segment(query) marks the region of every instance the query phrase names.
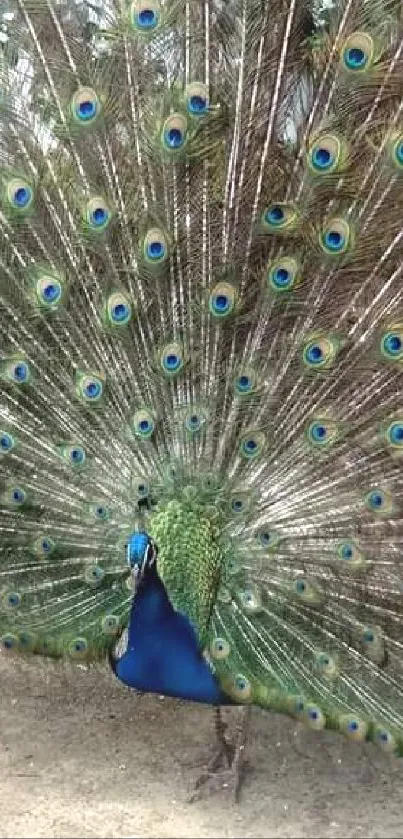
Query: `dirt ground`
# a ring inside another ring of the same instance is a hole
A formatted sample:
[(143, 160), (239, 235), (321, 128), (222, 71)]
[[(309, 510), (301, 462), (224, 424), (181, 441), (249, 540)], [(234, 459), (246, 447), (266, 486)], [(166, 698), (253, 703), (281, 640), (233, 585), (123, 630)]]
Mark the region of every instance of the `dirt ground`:
[(191, 805), (186, 802), (191, 783), (195, 780), (209, 756), (212, 739), (212, 714), (210, 709), (160, 698), (136, 695), (118, 684), (107, 670), (88, 670), (29, 659), (17, 662), (4, 656), (0, 657), (0, 837), (117, 837), (131, 839), (150, 837), (310, 837), (403, 837), (403, 764), (378, 753), (372, 746), (355, 746), (330, 733), (314, 734), (284, 717), (254, 711), (247, 755), (251, 765), (239, 805), (234, 805), (225, 787)]

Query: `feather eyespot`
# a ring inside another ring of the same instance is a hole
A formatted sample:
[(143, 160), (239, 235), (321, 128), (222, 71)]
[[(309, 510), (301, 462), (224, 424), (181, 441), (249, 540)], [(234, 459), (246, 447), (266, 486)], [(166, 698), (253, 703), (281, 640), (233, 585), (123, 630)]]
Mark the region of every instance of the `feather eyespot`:
[(76, 122), (88, 125), (94, 122), (100, 114), (101, 107), (99, 99), (95, 91), (89, 87), (81, 87), (74, 95), (71, 101), (71, 110), (73, 117)]
[(151, 413), (144, 409), (136, 412), (133, 417), (132, 424), (133, 431), (136, 436), (142, 439), (149, 439), (153, 435), (155, 428), (155, 422)]
[(267, 283), (269, 291), (279, 294), (292, 291), (298, 284), (300, 280), (299, 265), (298, 261), (291, 257), (282, 257), (269, 263), (267, 271)]
[(105, 572), (103, 568), (98, 565), (93, 565), (86, 568), (85, 573), (85, 579), (88, 585), (93, 588), (96, 588), (100, 586), (105, 576)]
[(186, 99), (187, 109), (190, 114), (195, 117), (203, 117), (209, 110), (209, 103), (208, 90), (206, 85), (199, 83), (192, 83), (186, 87)]
[(162, 132), (162, 140), (164, 148), (171, 153), (176, 153), (181, 151), (187, 143), (187, 133), (188, 129), (186, 117), (180, 114), (173, 114), (165, 121)]
[(76, 380), (76, 392), (79, 398), (84, 402), (88, 404), (99, 404), (104, 394), (104, 384), (103, 379), (98, 375), (92, 374), (77, 373)]
[(339, 434), (339, 430), (336, 423), (323, 419), (316, 420), (313, 420), (309, 425), (306, 434), (309, 443), (316, 448), (327, 448), (336, 442)]
[(115, 636), (118, 634), (120, 627), (120, 621), (117, 615), (112, 614), (108, 614), (103, 617), (101, 621), (101, 628), (103, 633), (108, 636)]
[(68, 653), (72, 658), (76, 658), (80, 659), (85, 657), (87, 653), (89, 648), (88, 641), (83, 637), (77, 637), (70, 642), (68, 646)]
[(38, 303), (45, 308), (54, 309), (60, 304), (63, 294), (64, 289), (61, 280), (52, 276), (42, 276), (37, 279), (35, 291)]
[(225, 282), (221, 282), (214, 286), (210, 293), (209, 300), (209, 312), (215, 317), (219, 319), (224, 319), (234, 312), (237, 301), (237, 293), (235, 288), (229, 283)]
[(262, 220), (263, 229), (267, 232), (272, 233), (278, 233), (292, 229), (296, 226), (298, 219), (297, 209), (292, 204), (280, 203), (275, 203), (268, 206), (263, 213)]
[(365, 502), (368, 509), (372, 512), (380, 516), (389, 515), (393, 512), (393, 508), (394, 506), (392, 496), (388, 493), (379, 488), (375, 488), (366, 494)]
[(362, 73), (368, 70), (374, 62), (375, 56), (375, 46), (373, 38), (367, 33), (358, 31), (349, 35), (344, 42), (341, 52), (342, 60), (344, 68), (349, 72), (353, 74)]
[(168, 244), (167, 239), (163, 231), (159, 228), (152, 228), (147, 233), (144, 239), (143, 248), (143, 253), (145, 261), (151, 266), (158, 265), (166, 261), (169, 254)]
[(0, 431), (0, 454), (7, 454), (15, 448), (16, 444), (15, 438), (9, 433), (5, 431)]
[(348, 222), (341, 218), (335, 218), (328, 221), (323, 228), (319, 236), (319, 243), (322, 250), (330, 256), (336, 256), (347, 252), (352, 244), (352, 229)]
[(132, 316), (132, 307), (130, 302), (126, 296), (119, 292), (113, 292), (106, 301), (105, 313), (107, 322), (110, 326), (126, 326), (129, 322)]
[(253, 460), (259, 457), (263, 453), (265, 445), (265, 435), (261, 432), (256, 432), (252, 431), (245, 434), (241, 440), (240, 445), (240, 454), (247, 460)]
[(218, 637), (211, 642), (210, 649), (211, 656), (216, 660), (223, 660), (229, 656), (230, 650), (230, 645), (224, 638)]
[(311, 171), (316, 175), (322, 175), (329, 174), (340, 169), (345, 157), (345, 150), (341, 141), (336, 135), (330, 134), (325, 134), (316, 138), (311, 145), (308, 152), (308, 164)]
[(137, 0), (131, 3), (130, 16), (132, 27), (138, 32), (144, 35), (151, 34), (157, 30), (161, 22), (161, 3), (157, 0)]
[(26, 214), (31, 209), (34, 199), (34, 191), (32, 186), (29, 181), (22, 178), (13, 177), (7, 182), (6, 189), (6, 200), (10, 209), (14, 211), (17, 215), (22, 216)]
[(107, 229), (112, 217), (112, 213), (106, 201), (100, 196), (97, 196), (92, 198), (87, 202), (85, 210), (85, 220), (88, 231), (96, 233), (102, 233)]
[(382, 355), (389, 360), (402, 362), (403, 358), (403, 325), (398, 324), (384, 332), (382, 336), (381, 335), (380, 347)]
[(179, 374), (183, 368), (185, 363), (183, 348), (178, 342), (173, 342), (166, 345), (161, 352), (160, 357), (160, 363), (163, 371), (168, 377), (173, 377)]

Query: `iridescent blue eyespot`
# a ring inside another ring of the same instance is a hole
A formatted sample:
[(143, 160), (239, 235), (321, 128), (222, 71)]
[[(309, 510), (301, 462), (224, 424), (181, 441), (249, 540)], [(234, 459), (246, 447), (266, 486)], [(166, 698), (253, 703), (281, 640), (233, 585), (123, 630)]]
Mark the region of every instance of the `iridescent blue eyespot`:
[(106, 230), (112, 218), (112, 214), (110, 209), (104, 199), (100, 196), (96, 196), (88, 201), (85, 210), (85, 217), (88, 230), (98, 234)]
[(146, 35), (155, 31), (158, 27), (161, 21), (161, 5), (159, 0), (135, 0), (131, 5), (131, 18), (132, 26), (140, 33)]
[(155, 431), (155, 422), (151, 413), (144, 409), (136, 412), (133, 417), (132, 424), (133, 433), (140, 439), (149, 439)]
[(209, 111), (209, 103), (208, 90), (205, 84), (194, 83), (187, 86), (186, 91), (186, 96), (187, 110), (192, 116), (199, 117), (203, 116)]
[(76, 123), (88, 124), (94, 121), (98, 115), (101, 107), (99, 99), (96, 93), (92, 88), (86, 87), (82, 87), (75, 93), (71, 101), (71, 113)]
[(76, 380), (76, 391), (79, 397), (89, 404), (96, 404), (101, 401), (104, 391), (104, 384), (102, 380), (99, 376), (89, 374), (77, 373)]
[(347, 37), (343, 45), (341, 53), (345, 69), (353, 73), (362, 72), (367, 70), (373, 62), (375, 57), (375, 44), (373, 38), (368, 33), (357, 31)]
[(224, 318), (230, 315), (234, 310), (236, 305), (237, 295), (235, 287), (226, 282), (220, 282), (211, 290), (209, 297), (209, 310), (212, 315), (217, 318)]
[(240, 452), (243, 457), (250, 460), (258, 457), (263, 451), (265, 443), (265, 438), (263, 432), (254, 432), (250, 434), (246, 434), (241, 440), (240, 447)]
[(22, 216), (28, 211), (33, 202), (34, 194), (32, 186), (25, 179), (15, 178), (11, 178), (6, 185), (6, 196), (9, 207), (17, 213)]
[(2, 649), (6, 652), (11, 652), (18, 649), (18, 637), (11, 633), (6, 633), (0, 637), (0, 645)]
[(71, 455), (70, 453), (71, 461), (75, 464), (81, 464), (84, 462), (85, 458), (85, 453), (83, 449), (78, 447), (76, 447), (71, 449)]
[(9, 452), (13, 449), (15, 445), (15, 441), (12, 435), (7, 432), (0, 432), (1, 436), (0, 437), (0, 452), (5, 454)]
[(378, 491), (374, 491), (369, 494), (368, 498), (368, 502), (372, 508), (377, 509), (382, 507), (384, 502), (384, 498), (383, 493)]
[(127, 325), (131, 318), (132, 314), (132, 307), (128, 298), (122, 292), (112, 292), (109, 296), (106, 302), (106, 307), (104, 311), (104, 317), (106, 317), (106, 322), (112, 327), (119, 327)]
[(266, 219), (270, 225), (280, 225), (284, 222), (284, 218), (285, 214), (283, 208), (279, 205), (275, 205), (269, 209), (266, 214)]
[(187, 138), (187, 120), (182, 114), (174, 114), (165, 121), (162, 134), (163, 143), (167, 151), (178, 152), (185, 146)]
[(105, 576), (105, 571), (101, 566), (97, 565), (93, 565), (88, 567), (85, 571), (85, 579), (88, 584), (92, 587), (98, 587), (102, 582)]
[(294, 584), (295, 588), (295, 590), (298, 594), (302, 594), (305, 593), (306, 589), (306, 583), (305, 581), (301, 579), (297, 579)]
[(398, 447), (403, 446), (403, 422), (397, 421), (390, 424), (386, 431), (388, 440), (393, 446)]
[(262, 224), (266, 232), (276, 233), (294, 227), (297, 221), (297, 213), (295, 208), (292, 204), (278, 203), (273, 203), (264, 210), (262, 217)]
[(7, 592), (3, 595), (2, 599), (3, 605), (5, 608), (13, 610), (18, 608), (21, 605), (22, 599), (20, 592), (12, 591), (11, 592)]
[(205, 416), (195, 413), (190, 413), (185, 420), (185, 426), (188, 432), (194, 434), (200, 431), (205, 421)]
[(159, 228), (152, 228), (147, 233), (144, 239), (143, 248), (144, 259), (151, 265), (157, 265), (165, 261), (168, 255), (168, 245), (167, 238), (163, 230)]
[(350, 69), (354, 69), (361, 68), (365, 65), (366, 61), (366, 57), (364, 51), (359, 48), (350, 48), (345, 53), (345, 60), (346, 64)]
[(397, 324), (395, 329), (389, 330), (382, 335), (380, 346), (382, 354), (389, 359), (400, 361), (403, 359), (403, 327), (401, 324)]
[(244, 502), (242, 499), (238, 498), (234, 498), (231, 502), (231, 507), (233, 511), (233, 512), (238, 513), (242, 512), (244, 509)]
[(11, 503), (15, 506), (21, 506), (25, 503), (26, 499), (26, 494), (25, 490), (21, 487), (16, 486), (11, 488), (10, 493), (10, 499)]
[(182, 369), (184, 365), (184, 354), (182, 346), (177, 342), (173, 342), (166, 345), (161, 352), (160, 357), (160, 362), (163, 370), (168, 376), (173, 376), (179, 373)]

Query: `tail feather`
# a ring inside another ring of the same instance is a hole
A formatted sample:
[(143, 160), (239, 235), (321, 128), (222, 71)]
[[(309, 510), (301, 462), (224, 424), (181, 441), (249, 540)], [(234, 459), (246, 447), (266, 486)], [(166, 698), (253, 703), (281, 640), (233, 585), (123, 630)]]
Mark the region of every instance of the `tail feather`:
[(104, 2), (99, 6), (54, 0), (16, 0), (8, 4), (7, 33), (0, 69), (0, 431), (1, 485), (0, 626), (3, 648), (93, 660), (108, 653), (127, 622), (131, 598), (124, 558), (125, 539), (144, 519), (159, 548), (162, 575), (173, 604), (192, 619), (225, 691), (236, 701), (282, 710), (318, 729), (328, 725), (357, 740), (370, 738), (389, 751), (402, 751), (403, 689), (400, 458), (403, 452), (401, 239), (403, 150), (402, 93), (403, 29), (397, 4), (391, 0), (344, 0), (331, 8), (324, 24), (313, 27), (311, 3), (291, 0), (266, 5), (259, 0)]

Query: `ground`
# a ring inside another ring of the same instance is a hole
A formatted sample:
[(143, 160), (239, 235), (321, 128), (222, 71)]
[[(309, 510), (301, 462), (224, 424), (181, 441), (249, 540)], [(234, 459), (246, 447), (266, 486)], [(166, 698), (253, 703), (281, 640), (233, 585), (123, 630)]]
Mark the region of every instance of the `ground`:
[(226, 790), (190, 805), (186, 801), (190, 785), (202, 769), (201, 762), (209, 757), (212, 721), (211, 709), (155, 697), (135, 695), (115, 681), (109, 670), (89, 670), (30, 659), (16, 661), (3, 655), (0, 659), (0, 767), (0, 837), (67, 837), (172, 838), (193, 837), (307, 837), (401, 837), (403, 820), (403, 764), (377, 752), (372, 746), (356, 746), (331, 733), (313, 733), (288, 719), (256, 710), (253, 715), (248, 758), (251, 764), (240, 805), (233, 805)]

